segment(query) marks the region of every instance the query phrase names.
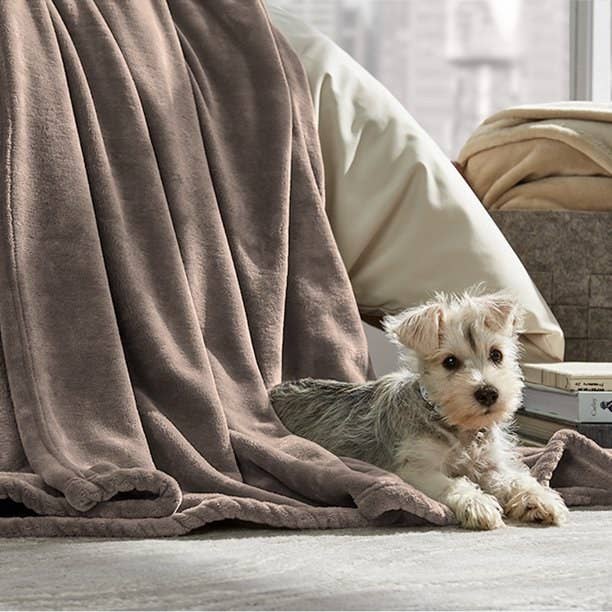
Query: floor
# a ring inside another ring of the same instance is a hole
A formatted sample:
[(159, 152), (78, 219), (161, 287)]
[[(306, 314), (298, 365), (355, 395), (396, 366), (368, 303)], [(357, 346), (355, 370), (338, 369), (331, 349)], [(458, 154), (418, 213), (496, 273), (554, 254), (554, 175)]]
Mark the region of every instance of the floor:
[(612, 509), (582, 509), (572, 511), (570, 526), (559, 528), (511, 526), (492, 532), (471, 532), (453, 528), (382, 529), (300, 532), (220, 525), (187, 537), (151, 540), (55, 539), (7, 539), (0, 542), (0, 609), (253, 609), (290, 610), (363, 609), (612, 609)]

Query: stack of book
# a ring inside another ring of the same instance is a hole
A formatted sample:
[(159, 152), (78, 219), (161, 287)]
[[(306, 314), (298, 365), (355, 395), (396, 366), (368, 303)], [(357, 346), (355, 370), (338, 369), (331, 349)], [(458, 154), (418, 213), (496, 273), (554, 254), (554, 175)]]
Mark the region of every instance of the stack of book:
[(543, 446), (554, 433), (561, 429), (573, 429), (592, 439), (602, 447), (612, 448), (612, 363), (596, 362), (565, 362), (552, 364), (523, 364), (525, 383), (522, 408), (516, 412), (515, 429), (522, 444), (534, 446)]

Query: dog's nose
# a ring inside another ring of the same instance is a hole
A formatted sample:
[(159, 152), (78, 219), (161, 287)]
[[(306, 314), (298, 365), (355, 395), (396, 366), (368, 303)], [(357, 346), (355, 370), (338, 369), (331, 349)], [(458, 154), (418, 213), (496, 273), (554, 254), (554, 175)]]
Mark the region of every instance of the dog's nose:
[(486, 385), (477, 389), (474, 394), (475, 399), (482, 405), (488, 407), (492, 406), (497, 400), (499, 396), (498, 392), (496, 388), (490, 385)]

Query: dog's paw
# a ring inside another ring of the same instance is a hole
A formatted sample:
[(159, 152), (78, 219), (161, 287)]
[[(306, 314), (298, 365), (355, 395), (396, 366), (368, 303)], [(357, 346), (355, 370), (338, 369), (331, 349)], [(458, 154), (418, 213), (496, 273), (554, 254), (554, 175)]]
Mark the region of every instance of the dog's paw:
[(539, 485), (535, 488), (516, 492), (504, 505), (505, 514), (511, 519), (526, 522), (532, 522), (550, 525), (563, 525), (568, 521), (569, 512), (560, 495), (552, 489)]
[(463, 496), (456, 500), (453, 506), (456, 517), (461, 526), (468, 529), (489, 530), (495, 529), (504, 526), (502, 515), (503, 511), (499, 503), (495, 497), (485, 493), (477, 493)]

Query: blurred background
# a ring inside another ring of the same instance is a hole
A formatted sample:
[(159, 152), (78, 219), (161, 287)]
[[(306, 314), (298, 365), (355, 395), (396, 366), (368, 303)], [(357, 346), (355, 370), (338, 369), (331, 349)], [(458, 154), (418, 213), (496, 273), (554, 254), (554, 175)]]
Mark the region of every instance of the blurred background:
[(390, 90), (434, 139), (449, 157), (454, 157), (470, 134), (484, 118), (497, 110), (511, 105), (569, 99), (570, 75), (570, 0), (274, 0), (274, 4), (283, 7), (318, 28), (341, 46)]

